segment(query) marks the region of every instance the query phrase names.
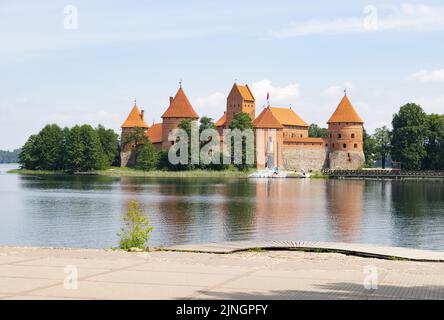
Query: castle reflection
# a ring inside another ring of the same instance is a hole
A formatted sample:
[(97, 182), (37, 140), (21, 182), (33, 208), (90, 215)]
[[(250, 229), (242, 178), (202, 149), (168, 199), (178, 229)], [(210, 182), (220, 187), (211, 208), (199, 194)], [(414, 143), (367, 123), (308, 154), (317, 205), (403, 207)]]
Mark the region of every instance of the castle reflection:
[(339, 180), (331, 180), (327, 185), (326, 199), (328, 199), (328, 204), (327, 209), (331, 227), (335, 229), (337, 236), (339, 237), (338, 241), (343, 241), (345, 242), (354, 240), (359, 235), (363, 213), (363, 197), (365, 186), (365, 180), (349, 180), (345, 183)]

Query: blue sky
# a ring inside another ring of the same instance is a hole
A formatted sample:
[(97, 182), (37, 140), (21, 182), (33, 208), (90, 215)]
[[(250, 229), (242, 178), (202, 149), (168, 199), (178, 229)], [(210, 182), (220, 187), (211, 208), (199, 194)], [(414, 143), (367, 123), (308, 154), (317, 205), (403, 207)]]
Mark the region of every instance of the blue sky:
[[(427, 112), (444, 113), (444, 3), (437, 1), (410, 2), (398, 1), (208, 1), (13, 1), (0, 1), (0, 124), (1, 130), (0, 149), (12, 149), (21, 146), (30, 134), (36, 133), (45, 123), (57, 123), (62, 126), (80, 123), (101, 124), (118, 130), (128, 113), (136, 96), (139, 106), (145, 110), (147, 122), (158, 121), (167, 106), (169, 96), (176, 93), (180, 78), (187, 94), (199, 114), (218, 118), (225, 108), (225, 99), (234, 81), (250, 84), (257, 99), (257, 114), (262, 110), (266, 93), (270, 92), (271, 104), (277, 106), (291, 106), (306, 122), (324, 125), (342, 97), (344, 86), (370, 133), (375, 128), (391, 122), (392, 114), (405, 102), (418, 102)], [(77, 28), (67, 29), (64, 24), (73, 11), (64, 11), (69, 4), (77, 10)]]

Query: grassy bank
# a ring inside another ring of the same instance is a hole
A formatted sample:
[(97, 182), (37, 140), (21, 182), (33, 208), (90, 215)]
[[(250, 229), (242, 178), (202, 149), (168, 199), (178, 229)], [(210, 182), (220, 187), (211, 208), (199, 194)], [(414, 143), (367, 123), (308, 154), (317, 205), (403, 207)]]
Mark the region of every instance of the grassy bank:
[(20, 174), (39, 175), (54, 175), (67, 174), (61, 171), (55, 171), (37, 170), (19, 169), (14, 169), (12, 170), (7, 171), (7, 173), (14, 174)]
[(236, 170), (226, 170), (220, 171), (202, 170), (180, 171), (163, 171), (161, 170), (145, 171), (128, 168), (113, 167), (109, 169), (97, 171), (99, 175), (116, 177), (123, 176), (128, 176), (155, 177), (191, 177), (196, 178), (203, 177), (201, 178), (210, 177), (222, 177), (245, 178), (248, 176), (248, 172), (243, 172)]
[[(243, 172), (236, 170), (213, 171), (209, 170), (174, 171), (165, 171), (159, 170), (149, 171), (145, 171), (128, 168), (113, 167), (105, 170), (99, 170), (92, 173), (102, 176), (119, 177), (131, 176), (134, 177), (176, 177), (209, 178), (213, 177), (218, 178), (245, 178), (248, 176), (248, 172)], [(34, 175), (58, 175), (65, 174), (69, 175), (69, 173), (58, 171), (30, 170), (24, 169), (16, 169), (8, 171), (8, 173)]]

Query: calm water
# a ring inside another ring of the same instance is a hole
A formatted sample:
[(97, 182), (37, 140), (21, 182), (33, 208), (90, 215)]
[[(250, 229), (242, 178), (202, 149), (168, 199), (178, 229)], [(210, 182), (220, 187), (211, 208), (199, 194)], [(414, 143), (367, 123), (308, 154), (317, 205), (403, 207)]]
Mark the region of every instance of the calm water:
[(20, 245), (109, 248), (117, 245), (116, 233), (119, 229), (121, 215), (128, 207), (130, 200), (136, 199), (143, 204), (154, 228), (150, 244), (160, 245), (235, 240), (266, 239), (356, 242), (444, 250), (444, 183), (439, 181), (395, 181), (315, 180), (289, 179), (285, 180), (201, 179), (118, 178), (100, 177), (24, 176), (3, 173), (12, 166), (0, 165), (0, 245)]

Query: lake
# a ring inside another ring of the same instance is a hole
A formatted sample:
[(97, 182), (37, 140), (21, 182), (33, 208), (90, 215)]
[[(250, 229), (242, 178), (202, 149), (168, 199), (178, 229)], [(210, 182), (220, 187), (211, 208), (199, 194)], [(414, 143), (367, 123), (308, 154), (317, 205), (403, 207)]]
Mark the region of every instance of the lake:
[(444, 250), (444, 183), (440, 181), (314, 180), (306, 179), (280, 179), (268, 180), (188, 178), (156, 178), (85, 176), (40, 176), (5, 174), (15, 165), (0, 165), (0, 245), (102, 248), (116, 247), (118, 243), (117, 233), (121, 225), (121, 216), (128, 208), (131, 200), (136, 199), (142, 204), (154, 228), (149, 245), (163, 245), (258, 239), (269, 240), (339, 241)]

